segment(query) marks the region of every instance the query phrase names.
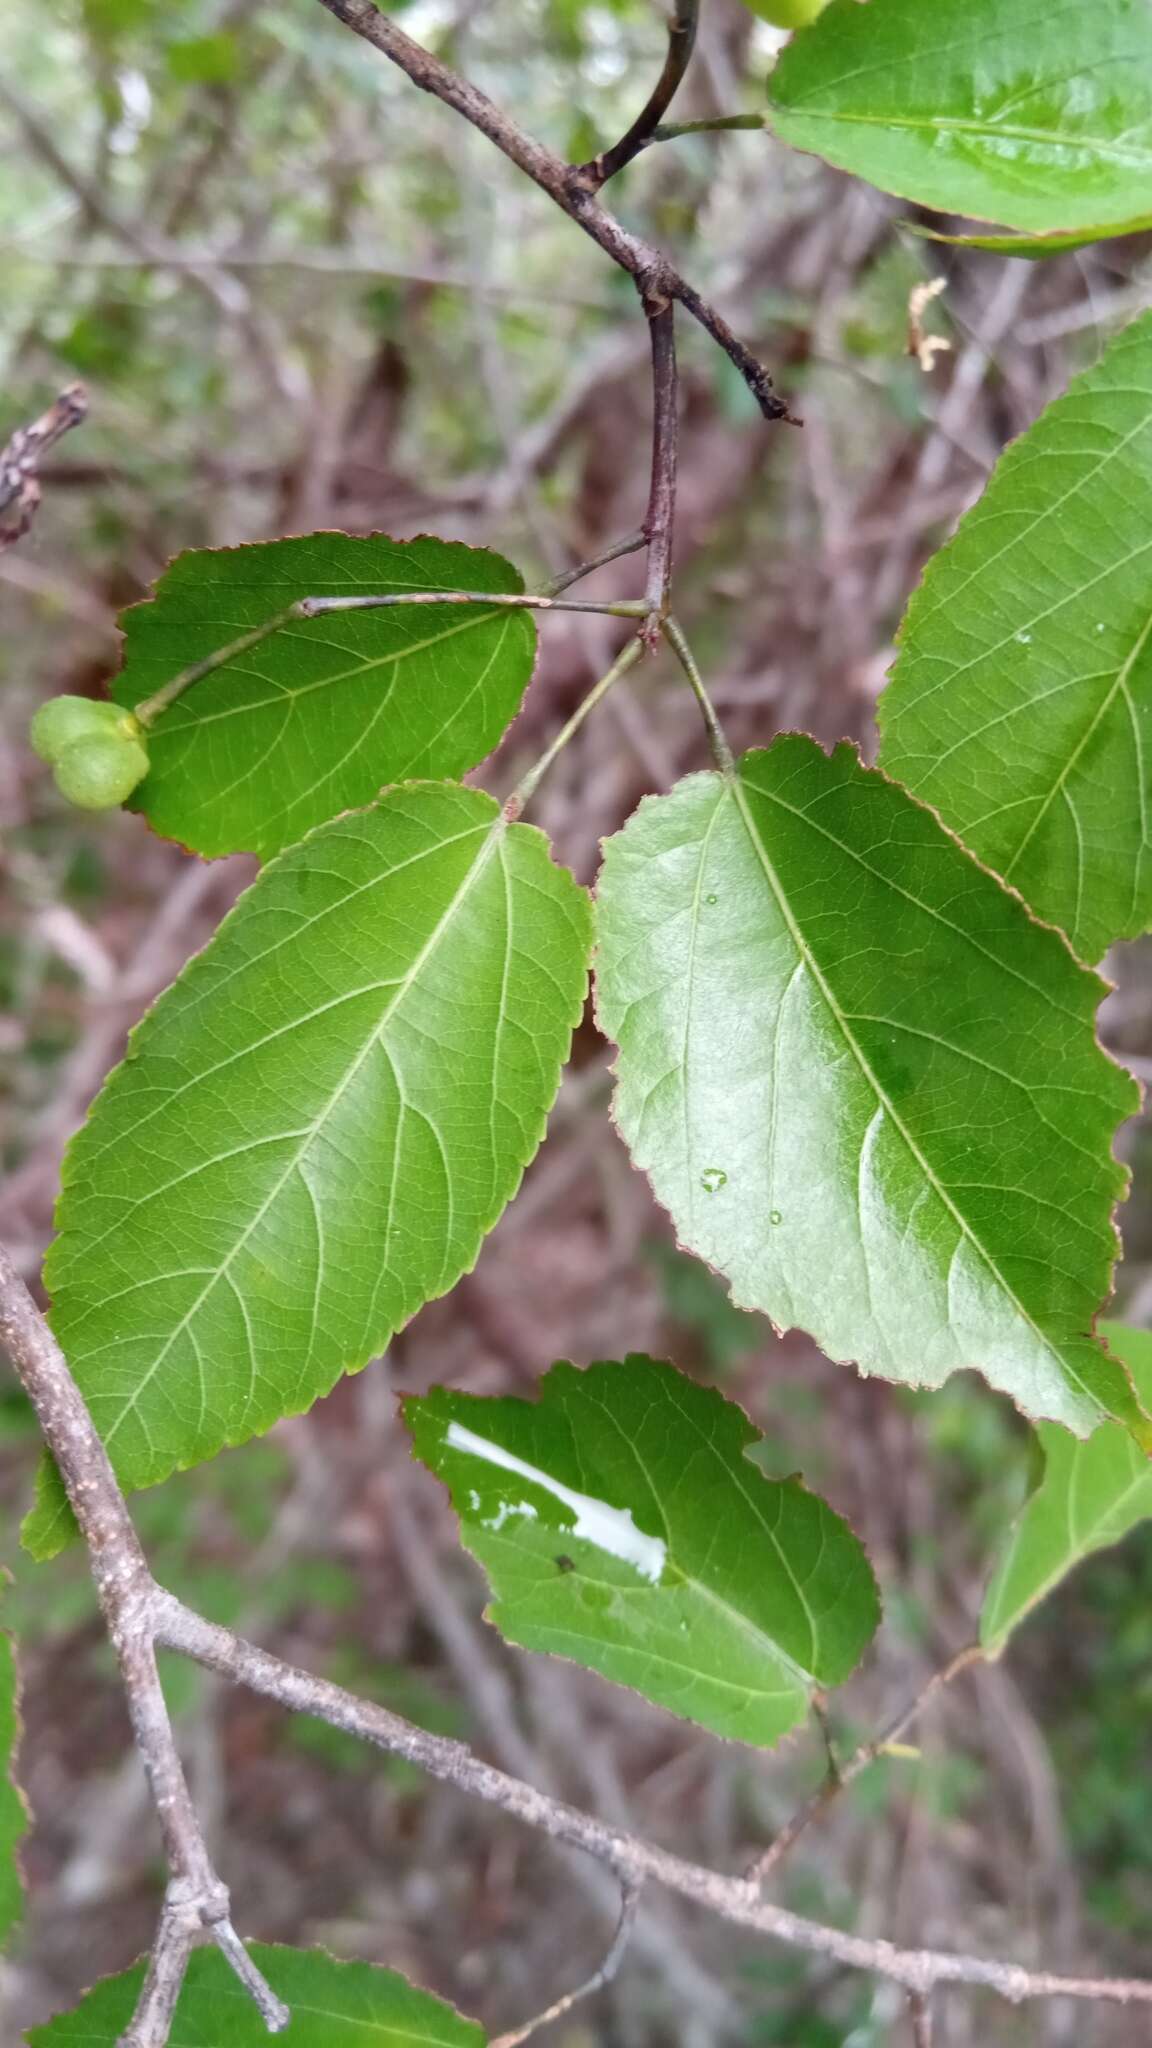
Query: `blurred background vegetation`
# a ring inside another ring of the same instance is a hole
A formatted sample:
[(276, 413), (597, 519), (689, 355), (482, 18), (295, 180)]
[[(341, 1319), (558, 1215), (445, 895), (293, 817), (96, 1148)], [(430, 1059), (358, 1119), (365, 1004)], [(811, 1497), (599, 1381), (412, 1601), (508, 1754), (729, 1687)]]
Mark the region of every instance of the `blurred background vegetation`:
[[(22, 741), (28, 717), (50, 691), (98, 692), (117, 660), (116, 620), (176, 551), (328, 526), (481, 540), (507, 551), (531, 580), (592, 553), (642, 516), (647, 478), (647, 340), (629, 283), (483, 143), (305, 0), (5, 0), (0, 43), (0, 440), (77, 376), (90, 387), (92, 416), (51, 458), (39, 523), (1, 562), (0, 919), (0, 1233), (33, 1279), (48, 1237), (61, 1147), (140, 1012), (212, 930), (253, 870), (244, 857), (202, 866), (122, 814), (91, 821), (65, 809)], [(409, 1463), (389, 1387), (528, 1391), (548, 1362), (650, 1350), (724, 1386), (764, 1429), (770, 1470), (804, 1470), (868, 1542), (886, 1593), (887, 1625), (832, 1718), (842, 1741), (868, 1734), (973, 1632), (992, 1549), (1029, 1483), (1027, 1430), (971, 1375), (926, 1398), (860, 1379), (731, 1307), (721, 1286), (682, 1256), (609, 1126), (606, 1053), (586, 1022), (542, 1153), (471, 1277), (417, 1319), (386, 1359), (268, 1439), (139, 1499), (139, 1524), (160, 1576), (218, 1618), (688, 1855), (735, 1868), (784, 1820), (823, 1767), (817, 1730), (768, 1757), (725, 1745), (580, 1672), (510, 1653), (481, 1622), (482, 1591), (436, 1488)], [(795, 726), (872, 745), (872, 712), (906, 594), (999, 453), (1152, 290), (1148, 236), (1035, 265), (916, 241), (892, 202), (750, 132), (654, 148), (612, 188), (617, 211), (670, 248), (775, 368), (804, 429), (765, 428), (727, 364), (685, 323), (678, 602), (738, 746)], [(875, 1765), (779, 1873), (778, 1896), (804, 1910), (908, 1943), (968, 1944), (1057, 1968), (1146, 1969), (1152, 1896), (1152, 1535), (1145, 1529), (1077, 1574), (1024, 1631), (1003, 1665), (961, 1677), (920, 1730), (921, 1754)], [(167, 1674), (194, 1790), (245, 1932), (395, 1964), (498, 2028), (527, 2016), (597, 1960), (616, 1904), (607, 1875), (448, 1791), (180, 1667)], [(3, 1975), (5, 2042), (148, 1945), (159, 1882), (157, 1846), (82, 1558), (29, 1570), (15, 1543), (37, 1445), (22, 1399), (3, 1385), (0, 1450), (28, 1726), (22, 1775), (34, 1808), (27, 1929)], [(556, 2042), (866, 2048), (906, 2038), (894, 1992), (769, 1948), (664, 1899), (652, 1905), (618, 1985), (553, 2031)], [(565, 155), (585, 159), (627, 124), (662, 61), (663, 30), (648, 0), (410, 0), (405, 22)], [(703, 761), (694, 707), (661, 660), (621, 688), (563, 757), (536, 812), (580, 877), (637, 798)], [(539, 673), (520, 721), (481, 779), (503, 790), (606, 664), (613, 621), (546, 620)], [(679, 118), (756, 108), (778, 38), (733, 0), (709, 0)], [(942, 2043), (1131, 2045), (1139, 2022), (1104, 2009), (1009, 2009), (966, 1993), (941, 2000)], [(1138, 1189), (1126, 1212), (1120, 1312), (1147, 1323), (1152, 1306), (1148, 1132), (1124, 1133)], [(1152, 1072), (1149, 957), (1132, 947), (1114, 962), (1105, 1036), (1141, 1073)], [(908, 292), (939, 269), (948, 280), (931, 322), (953, 345), (927, 375), (906, 352)], [(637, 572), (627, 561), (600, 573), (598, 589), (630, 595)]]

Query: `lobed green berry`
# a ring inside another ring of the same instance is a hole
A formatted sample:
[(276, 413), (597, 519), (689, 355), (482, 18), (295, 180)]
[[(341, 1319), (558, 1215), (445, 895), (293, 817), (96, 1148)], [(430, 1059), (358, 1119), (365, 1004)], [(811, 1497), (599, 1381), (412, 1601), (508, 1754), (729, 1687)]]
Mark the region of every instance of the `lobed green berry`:
[(32, 720), (29, 738), (34, 751), (45, 763), (54, 764), (65, 749), (75, 743), (113, 730), (127, 715), (121, 707), (105, 701), (98, 702), (79, 696), (65, 694), (52, 698), (40, 707)]
[(55, 763), (55, 781), (62, 794), (81, 809), (100, 810), (116, 807), (123, 803), (147, 773), (149, 765), (148, 753), (140, 742), (125, 733), (105, 730), (74, 741), (61, 752)]

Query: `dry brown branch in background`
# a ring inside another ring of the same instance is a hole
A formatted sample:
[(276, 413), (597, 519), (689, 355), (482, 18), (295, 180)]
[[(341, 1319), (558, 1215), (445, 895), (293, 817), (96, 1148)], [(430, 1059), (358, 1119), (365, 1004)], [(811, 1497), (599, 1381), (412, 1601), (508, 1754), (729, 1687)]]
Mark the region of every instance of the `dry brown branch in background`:
[(29, 531), (41, 501), (40, 466), (43, 456), (60, 439), (84, 420), (88, 410), (88, 394), (81, 383), (68, 386), (45, 412), (28, 426), (16, 430), (0, 453), (0, 552), (13, 544)]

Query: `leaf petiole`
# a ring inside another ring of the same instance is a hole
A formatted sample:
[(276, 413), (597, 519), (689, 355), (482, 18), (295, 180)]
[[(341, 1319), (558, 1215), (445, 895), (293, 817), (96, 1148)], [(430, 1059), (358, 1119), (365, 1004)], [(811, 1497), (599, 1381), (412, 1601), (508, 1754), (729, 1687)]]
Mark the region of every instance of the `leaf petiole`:
[(184, 670), (135, 707), (134, 716), (145, 729), (189, 688), (295, 620), (307, 620), (336, 613), (390, 608), (398, 606), (451, 605), (481, 605), (494, 609), (558, 610), (630, 618), (645, 618), (647, 610), (644, 600), (579, 600), (551, 594), (464, 592), (455, 589), (343, 597), (303, 597), (259, 625)]
[[(521, 780), (505, 806), (505, 815), (511, 818), (518, 817), (554, 761), (580, 728), (589, 714), (623, 675), (636, 665), (646, 652), (643, 640), (638, 635), (627, 643), (612, 665), (587, 694), (535, 764)], [(643, 616), (646, 608), (640, 605), (638, 615)]]
[(680, 663), (701, 711), (714, 761), (721, 772), (729, 776), (734, 770), (734, 758), (715, 708), (711, 701), (698, 666), (681, 627), (672, 616), (664, 618), (662, 628), (664, 635)]

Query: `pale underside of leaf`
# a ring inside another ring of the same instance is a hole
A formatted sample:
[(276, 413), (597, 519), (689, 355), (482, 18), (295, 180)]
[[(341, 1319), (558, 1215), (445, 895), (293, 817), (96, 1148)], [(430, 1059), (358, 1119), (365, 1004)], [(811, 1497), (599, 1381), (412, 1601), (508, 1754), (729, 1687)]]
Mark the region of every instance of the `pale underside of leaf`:
[[(125, 1486), (148, 1485), (307, 1406), (343, 1372), (361, 1367), (424, 1302), (446, 1291), (471, 1264), (540, 1141), (587, 985), (588, 902), (533, 828), (506, 824), (493, 798), (455, 785), (412, 785), (320, 830), (269, 868), (142, 1026), (67, 1156), (57, 1239), (46, 1266), (56, 1330)], [(41, 1506), (27, 1540), (44, 1552), (60, 1537), (51, 1514), (58, 1487)]]
[(831, 1357), (909, 1384), (939, 1385), (955, 1370), (975, 1367), (1030, 1415), (1050, 1417), (1083, 1434), (1109, 1412), (1145, 1429), (1126, 1374), (1090, 1333), (1116, 1251), (1110, 1208), (1125, 1181), (1109, 1150), (1116, 1122), (1135, 1105), (1135, 1088), (1095, 1045), (1092, 1010), (1104, 988), (906, 794), (840, 747), (829, 761), (812, 741), (790, 736), (744, 762), (735, 778), (692, 777), (666, 798), (651, 799), (607, 848), (599, 891), (598, 1004), (601, 1025), (619, 1047), (615, 1112), (624, 1141), (674, 1219), (680, 1241), (728, 1278), (736, 1303), (808, 1331)]
[(845, 1523), (796, 1480), (769, 1481), (748, 1460), (758, 1434), (736, 1406), (662, 1363), (637, 1356), (580, 1370), (558, 1364), (543, 1378), (536, 1402), (468, 1396), (439, 1388), (404, 1403), (416, 1453), (449, 1486), (466, 1544), (484, 1565), (496, 1598), (489, 1618), (513, 1643), (574, 1660), (723, 1736), (770, 1745), (807, 1715), (813, 1687), (843, 1682), (869, 1641), (880, 1615), (875, 1585), (864, 1551)]
[[(986, 1595), (981, 1618), (981, 1643), (987, 1655), (998, 1656), (1020, 1623), (1090, 1554), (1116, 1543), (1152, 1514), (1152, 1466), (1122, 1427), (1107, 1422), (1084, 1443), (1073, 1442), (1058, 1428), (1043, 1424), (1038, 1433), (1045, 1463), (1043, 1474), (1012, 1529)], [(1113, 1350), (1127, 1364), (1146, 1407), (1152, 1404), (1152, 1334), (1107, 1322), (1102, 1328)]]
[(1049, 0), (868, 0), (834, 0), (820, 18), (783, 53), (769, 85), (773, 125), (784, 139), (901, 196), (948, 211), (1039, 234), (1060, 230), (1125, 228), (1139, 211), (1140, 195), (1152, 187), (1152, 15), (1142, 0)]
[(1014, 885), (1039, 915), (1061, 926), (1080, 956), (1097, 961), (1114, 939), (1139, 935), (1152, 917), (1152, 315), (1145, 314), (1117, 337), (1099, 364), (1079, 379), (1003, 457), (984, 495), (930, 565), (901, 628), (901, 653), (880, 705), (881, 765), (934, 807), (974, 852)]
[[(475, 767), (495, 746), (520, 705), (535, 660), (535, 626), (529, 612), (453, 606), (404, 605), (294, 618), (193, 685), (160, 716), (150, 733), (151, 768), (134, 801), (157, 830), (210, 857), (244, 849), (268, 858), (326, 819), (373, 799), (384, 785), (413, 779), (455, 777)], [(489, 551), (426, 538), (404, 542), (331, 533), (180, 555), (159, 581), (154, 597), (124, 613), (125, 658), (113, 689), (118, 702), (134, 706), (175, 676), (306, 597), (345, 598), (458, 589), (516, 594), (523, 586), (513, 566)]]

